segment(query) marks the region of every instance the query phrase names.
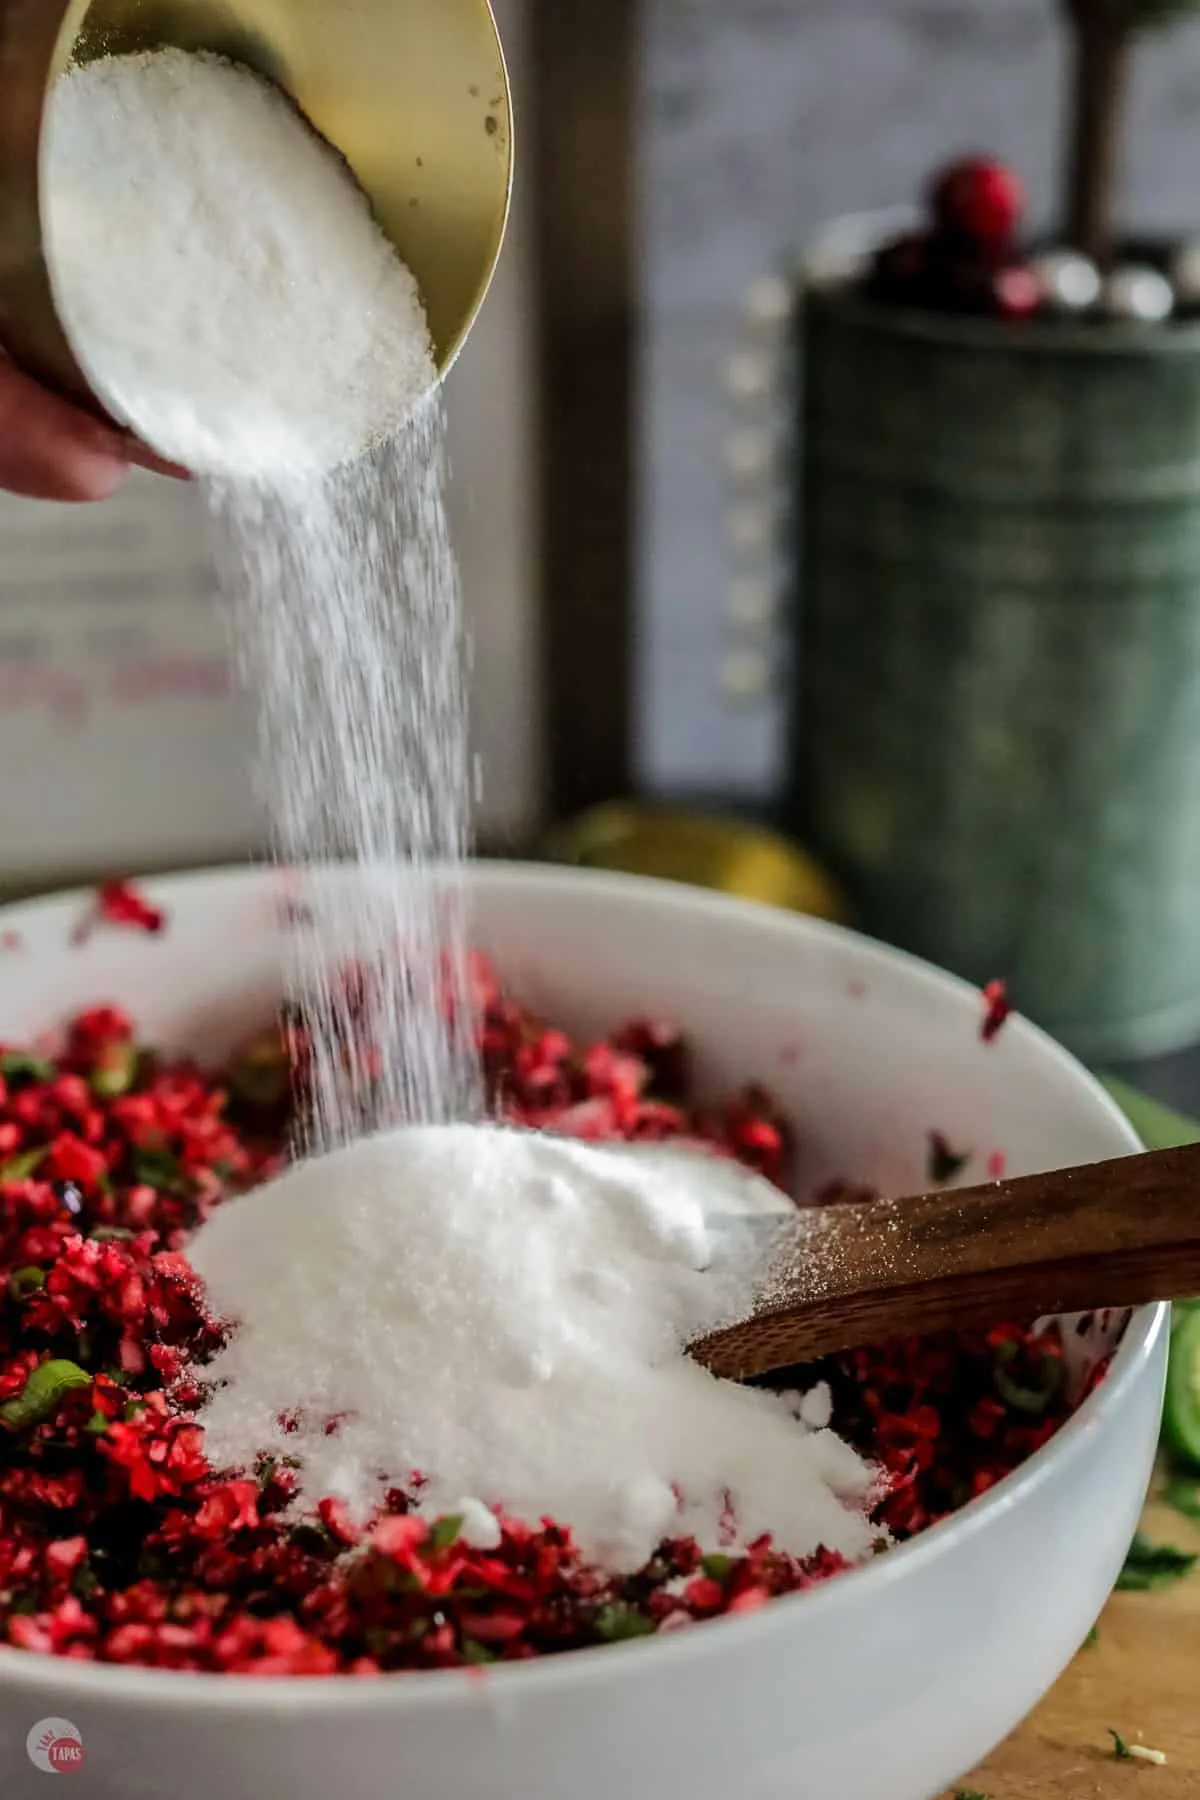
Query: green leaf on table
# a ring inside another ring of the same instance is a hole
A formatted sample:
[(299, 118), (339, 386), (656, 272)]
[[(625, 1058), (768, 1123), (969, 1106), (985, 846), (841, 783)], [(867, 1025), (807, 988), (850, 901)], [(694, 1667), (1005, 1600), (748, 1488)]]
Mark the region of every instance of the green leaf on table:
[(1154, 1591), (1170, 1585), (1190, 1573), (1200, 1557), (1169, 1545), (1155, 1545), (1140, 1533), (1134, 1537), (1124, 1566), (1116, 1584), (1117, 1591), (1140, 1592)]
[(1121, 1109), (1148, 1149), (1164, 1149), (1182, 1147), (1200, 1141), (1200, 1123), (1191, 1120), (1137, 1090), (1115, 1077), (1105, 1075), (1103, 1082), (1111, 1097)]
[(1108, 1728), (1108, 1734), (1113, 1740), (1115, 1760), (1134, 1760), (1153, 1765), (1161, 1766), (1167, 1763), (1167, 1756), (1160, 1750), (1151, 1748), (1139, 1742), (1128, 1743), (1115, 1729)]
[(1188, 1519), (1200, 1522), (1200, 1479), (1195, 1479), (1184, 1476), (1173, 1476), (1167, 1483), (1162, 1496), (1164, 1503)]

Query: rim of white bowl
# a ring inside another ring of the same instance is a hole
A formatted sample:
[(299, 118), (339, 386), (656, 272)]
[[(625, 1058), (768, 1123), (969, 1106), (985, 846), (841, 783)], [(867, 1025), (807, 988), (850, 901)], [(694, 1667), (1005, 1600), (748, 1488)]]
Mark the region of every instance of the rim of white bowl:
[[(988, 1492), (902, 1545), (800, 1593), (779, 1597), (755, 1613), (700, 1622), (683, 1631), (477, 1670), (411, 1671), (379, 1676), (274, 1677), (161, 1670), (135, 1665), (89, 1664), (0, 1645), (0, 1690), (54, 1688), (55, 1703), (68, 1711), (73, 1698), (132, 1702), (159, 1711), (185, 1704), (202, 1711), (285, 1715), (300, 1707), (334, 1711), (477, 1704), (482, 1689), (543, 1690), (646, 1670), (653, 1661), (701, 1658), (725, 1646), (730, 1655), (753, 1637), (790, 1630), (798, 1621), (797, 1608), (811, 1624), (867, 1583), (891, 1587), (988, 1529), (992, 1520), (1021, 1504), (1083, 1452), (1085, 1435), (1109, 1422), (1157, 1349), (1167, 1329), (1170, 1307), (1161, 1303), (1134, 1310), (1106, 1377), (1044, 1446)], [(467, 885), (606, 890), (628, 894), (656, 907), (743, 918), (781, 934), (849, 944), (870, 963), (907, 971), (944, 991), (978, 1003), (974, 986), (928, 962), (845, 927), (746, 900), (654, 878), (512, 861), (471, 864)], [(260, 884), (278, 874), (270, 865), (252, 863), (142, 879), (136, 885), (165, 906), (208, 889)], [(1005, 1030), (1031, 1038), (1064, 1070), (1086, 1086), (1101, 1113), (1117, 1126), (1132, 1152), (1143, 1146), (1124, 1114), (1089, 1070), (1031, 1020), (1015, 1014)], [(26, 918), (69, 917), (91, 898), (95, 889), (79, 888), (0, 908), (0, 922), (15, 929)]]

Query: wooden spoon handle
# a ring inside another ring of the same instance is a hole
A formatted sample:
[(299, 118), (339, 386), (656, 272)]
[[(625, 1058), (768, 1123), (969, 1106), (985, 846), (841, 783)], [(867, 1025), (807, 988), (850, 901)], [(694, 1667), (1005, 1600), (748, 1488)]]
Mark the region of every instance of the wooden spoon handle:
[(1200, 1294), (1200, 1144), (1059, 1171), (907, 1198), (802, 1210), (755, 1314), (692, 1345), (690, 1354), (717, 1374), (742, 1380), (854, 1347), (910, 1336), (1029, 1320), (1038, 1316), (1127, 1306)]

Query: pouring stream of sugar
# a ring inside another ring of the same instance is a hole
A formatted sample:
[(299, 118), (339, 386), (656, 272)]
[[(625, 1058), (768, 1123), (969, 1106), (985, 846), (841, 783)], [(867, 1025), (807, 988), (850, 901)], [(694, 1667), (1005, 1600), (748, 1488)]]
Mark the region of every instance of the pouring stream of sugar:
[[(47, 254), (57, 302), (78, 358), (110, 412), (156, 450), (199, 475), (236, 665), (258, 715), (254, 784), (272, 854), (295, 875), (289, 896), (308, 923), (289, 934), (285, 987), (309, 1044), (307, 1144), (324, 1148), (381, 1125), (471, 1115), (479, 1110), (478, 1060), (459, 1026), (470, 1015), (460, 874), (471, 831), (467, 656), (460, 587), (445, 502), (446, 467), (436, 351), (418, 282), (380, 227), (350, 168), (273, 84), (220, 57), (169, 48), (72, 66), (54, 86), (47, 106), (42, 188)], [(310, 868), (347, 862), (345, 883), (306, 882)]]
[(1187, 1146), (964, 1189), (801, 1211), (796, 1215), (751, 1316), (692, 1342), (691, 1354), (714, 1373), (737, 1380), (750, 1379), (854, 1347), (918, 1335), (1193, 1296), (1200, 1287), (1200, 1146)]

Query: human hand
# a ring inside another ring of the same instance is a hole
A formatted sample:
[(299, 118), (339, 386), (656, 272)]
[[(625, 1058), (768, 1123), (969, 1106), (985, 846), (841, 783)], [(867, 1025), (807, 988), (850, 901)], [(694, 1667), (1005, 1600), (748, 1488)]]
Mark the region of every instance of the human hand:
[(134, 464), (181, 479), (187, 472), (157, 458), (116, 426), (106, 424), (42, 387), (0, 354), (0, 488), (26, 497), (74, 502), (98, 501), (107, 498), (120, 487)]

